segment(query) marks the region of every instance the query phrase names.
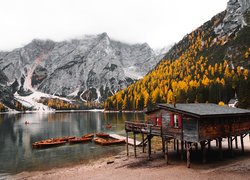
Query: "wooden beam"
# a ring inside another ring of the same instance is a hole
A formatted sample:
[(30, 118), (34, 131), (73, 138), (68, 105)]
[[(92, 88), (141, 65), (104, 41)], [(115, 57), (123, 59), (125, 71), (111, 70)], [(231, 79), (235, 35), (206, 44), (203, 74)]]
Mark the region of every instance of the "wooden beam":
[(179, 140), (176, 140), (176, 143), (177, 155), (179, 155)]
[(165, 158), (167, 165), (168, 163), (168, 139), (166, 137), (165, 145), (164, 149), (165, 147)]
[(205, 141), (201, 141), (200, 144), (201, 144), (202, 154), (202, 162), (205, 163), (206, 163), (207, 159), (206, 161), (206, 152)]
[(127, 156), (129, 156), (129, 152), (128, 141), (128, 132), (126, 130), (126, 144)]
[(186, 151), (187, 155), (186, 153), (187, 159), (187, 167), (190, 168), (191, 161), (190, 160), (190, 144), (188, 143), (187, 142)]
[(143, 141), (142, 146), (143, 153), (145, 153), (145, 145), (144, 142), (145, 144), (144, 140), (145, 142), (144, 135), (142, 132), (142, 143)]
[(165, 139), (162, 135), (162, 151), (164, 155), (165, 152)]
[(136, 152), (136, 133), (135, 132), (133, 133), (134, 137), (134, 156), (137, 157)]
[(198, 143), (195, 143), (195, 150), (197, 153), (198, 149)]
[(184, 158), (184, 142), (185, 141), (181, 140), (181, 160), (185, 159)]
[(152, 158), (151, 157), (151, 135), (148, 135), (147, 139), (148, 137), (148, 159)]
[(176, 139), (174, 139), (174, 150), (176, 150)]
[(235, 148), (238, 149), (238, 143), (237, 136), (235, 136)]
[(210, 150), (211, 146), (211, 142), (212, 141), (208, 140), (208, 150)]
[(243, 152), (244, 154), (244, 146), (243, 135), (240, 135), (241, 143), (242, 154)]
[(232, 149), (231, 148), (231, 146), (229, 145), (231, 145), (229, 136), (228, 139), (228, 150)]
[(222, 138), (219, 138), (218, 141), (219, 149), (220, 155), (219, 159), (220, 158), (221, 161), (223, 159), (222, 146)]
[(230, 145), (231, 149), (230, 150), (231, 156), (235, 155), (233, 153), (233, 139), (234, 138), (230, 137)]

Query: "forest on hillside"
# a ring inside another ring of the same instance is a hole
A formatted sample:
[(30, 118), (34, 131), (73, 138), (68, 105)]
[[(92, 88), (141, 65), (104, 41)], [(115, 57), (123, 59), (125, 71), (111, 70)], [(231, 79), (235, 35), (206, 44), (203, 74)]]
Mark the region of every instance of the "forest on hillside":
[[(250, 28), (246, 27), (237, 34), (231, 37), (217, 37), (214, 33), (213, 28), (215, 24), (219, 22), (218, 16), (217, 16), (187, 36), (178, 44), (174, 46), (171, 53), (175, 55), (176, 59), (164, 59), (149, 73), (142, 79), (131, 85), (127, 88), (120, 91), (106, 100), (104, 106), (106, 110), (141, 110), (144, 108), (149, 107), (157, 103), (172, 103), (175, 98), (177, 103), (217, 103), (221, 101), (227, 104), (230, 99), (235, 97), (236, 93), (240, 103), (240, 107), (246, 108), (250, 106), (250, 83), (249, 70), (250, 48), (249, 42)], [(237, 52), (232, 54), (224, 52), (230, 47), (236, 48)]]

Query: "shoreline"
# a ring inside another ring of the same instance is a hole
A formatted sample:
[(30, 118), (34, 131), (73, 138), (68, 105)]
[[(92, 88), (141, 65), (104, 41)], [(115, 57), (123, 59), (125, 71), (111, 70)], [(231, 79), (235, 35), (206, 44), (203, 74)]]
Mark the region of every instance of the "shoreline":
[(250, 176), (250, 140), (248, 136), (244, 141), (247, 142), (245, 146), (245, 154), (242, 156), (240, 150), (235, 150), (235, 155), (232, 159), (227, 153), (227, 149), (224, 147), (225, 157), (222, 161), (214, 159), (213, 154), (207, 163), (203, 164), (200, 158), (193, 157), (193, 161), (191, 161), (191, 168), (186, 168), (186, 161), (181, 161), (172, 148), (169, 152), (170, 156), (169, 164), (167, 165), (161, 151), (153, 150), (152, 157), (149, 161), (146, 153), (142, 153), (141, 148), (138, 148), (137, 158), (134, 158), (133, 147), (129, 145), (129, 156), (127, 156), (125, 150), (115, 155), (113, 155), (94, 160), (86, 164), (86, 163), (69, 166), (71, 167), (54, 168), (50, 170), (42, 171), (33, 171), (29, 172), (25, 171), (15, 175), (11, 175), (6, 179), (73, 179), (130, 179), (171, 179), (189, 179), (218, 179), (222, 180), (233, 179), (248, 179)]
[(40, 113), (44, 114), (57, 113), (67, 113), (84, 112), (94, 112), (111, 113), (143, 113), (143, 111), (110, 111), (102, 109), (90, 109), (86, 110), (62, 110), (46, 111), (24, 111), (26, 112), (22, 111), (16, 111), (0, 112), (0, 116), (2, 114), (25, 114)]

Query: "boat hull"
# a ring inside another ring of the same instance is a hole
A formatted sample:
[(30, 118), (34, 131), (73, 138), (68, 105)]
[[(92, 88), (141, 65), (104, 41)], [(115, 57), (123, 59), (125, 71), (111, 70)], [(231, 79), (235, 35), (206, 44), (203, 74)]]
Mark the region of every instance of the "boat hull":
[(125, 143), (125, 140), (118, 140), (116, 139), (108, 140), (101, 138), (95, 138), (94, 141), (95, 143), (103, 145), (107, 145), (120, 144)]

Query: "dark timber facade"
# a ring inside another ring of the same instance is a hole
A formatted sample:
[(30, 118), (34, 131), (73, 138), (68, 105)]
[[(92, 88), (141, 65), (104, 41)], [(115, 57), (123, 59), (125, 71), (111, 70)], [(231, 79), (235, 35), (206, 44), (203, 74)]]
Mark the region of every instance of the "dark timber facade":
[[(129, 132), (132, 132), (134, 136), (134, 141), (136, 141), (136, 135), (141, 133), (143, 144), (143, 153), (144, 151), (144, 144), (148, 143), (148, 156), (151, 157), (151, 139), (155, 136), (160, 136), (162, 139), (163, 152), (164, 152), (166, 161), (168, 162), (168, 144), (170, 140), (174, 140), (174, 147), (179, 155), (179, 149), (181, 157), (183, 159), (184, 149), (186, 150), (187, 163), (187, 167), (190, 167), (190, 148), (194, 147), (197, 148), (199, 143), (203, 152), (203, 162), (206, 162), (206, 146), (209, 150), (211, 140), (216, 140), (216, 145), (220, 152), (220, 157), (222, 160), (222, 139), (227, 137), (228, 143), (228, 148), (232, 153), (233, 141), (235, 141), (235, 147), (238, 148), (237, 136), (240, 138), (242, 152), (244, 152), (244, 145), (243, 138), (250, 133), (250, 111), (245, 109), (233, 108), (226, 106), (219, 106), (215, 104), (200, 104), (158, 104), (154, 110), (145, 112), (148, 116), (148, 121), (144, 123), (126, 122), (125, 127), (127, 138)], [(134, 146), (135, 155), (136, 157), (136, 146)], [(128, 146), (127, 151), (128, 153)]]

